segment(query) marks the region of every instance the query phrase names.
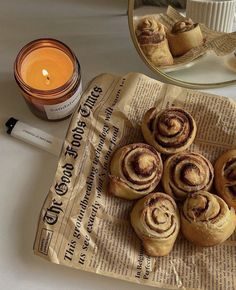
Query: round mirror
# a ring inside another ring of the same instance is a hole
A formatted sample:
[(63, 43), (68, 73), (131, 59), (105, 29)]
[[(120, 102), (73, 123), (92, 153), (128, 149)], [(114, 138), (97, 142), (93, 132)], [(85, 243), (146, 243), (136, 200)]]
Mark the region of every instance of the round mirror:
[[(159, 4), (164, 2), (161, 0), (150, 1), (140, 0), (129, 0), (128, 5), (128, 16), (130, 33), (135, 47), (140, 56), (147, 66), (158, 75), (158, 77), (170, 83), (190, 88), (208, 88), (219, 87), (236, 84), (236, 57), (235, 53), (236, 45), (236, 32), (228, 32), (234, 30), (233, 24), (236, 0), (213, 1), (187, 0), (187, 9), (172, 8), (172, 6), (164, 7), (156, 6), (150, 4)], [(228, 8), (229, 12), (220, 10), (210, 6), (216, 3), (231, 4), (235, 5)], [(204, 16), (208, 24), (198, 23), (195, 19), (201, 16)], [(200, 5), (205, 5), (207, 4), (209, 8), (209, 16), (206, 8)], [(199, 11), (193, 5), (200, 4)], [(171, 1), (174, 2), (182, 2), (186, 4), (185, 0)], [(216, 12), (215, 19), (209, 18)], [(195, 14), (193, 17), (189, 18), (189, 15)], [(196, 3), (189, 5), (191, 1)], [(218, 20), (222, 20), (220, 24)]]

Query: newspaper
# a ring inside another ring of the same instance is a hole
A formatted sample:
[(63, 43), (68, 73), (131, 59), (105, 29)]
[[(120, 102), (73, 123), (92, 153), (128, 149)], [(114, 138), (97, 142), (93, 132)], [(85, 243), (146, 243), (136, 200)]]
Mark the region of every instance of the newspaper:
[[(163, 68), (175, 67), (189, 63), (203, 55), (207, 52), (212, 51), (218, 56), (222, 56), (227, 55), (235, 51), (236, 45), (236, 32), (229, 33), (217, 32), (211, 29), (200, 23), (200, 27), (205, 41), (203, 44), (190, 50), (182, 56), (178, 57), (174, 57), (174, 64), (170, 66), (163, 66), (159, 67), (165, 69)], [(157, 20), (167, 27), (166, 28), (169, 32), (177, 21), (187, 19), (172, 7), (168, 6), (166, 13), (155, 14), (151, 14), (142, 16), (134, 16), (134, 30), (141, 18), (151, 17)]]
[(198, 126), (197, 136), (191, 149), (203, 154), (213, 162), (224, 151), (236, 147), (236, 106), (235, 102), (227, 98), (165, 84), (138, 73), (131, 73), (121, 77), (107, 74), (100, 75), (93, 80), (83, 94), (78, 108), (74, 114), (69, 127), (54, 179), (40, 214), (34, 246), (34, 253), (52, 262), (116, 278), (157, 287), (162, 287), (170, 289), (207, 289), (215, 290), (236, 289), (236, 233), (222, 245), (208, 248), (197, 247), (184, 239), (180, 234), (172, 251), (168, 256), (155, 258), (146, 255), (139, 239), (131, 227), (129, 217), (133, 202), (124, 200), (108, 195), (106, 189), (110, 158), (116, 149), (126, 144), (143, 141), (140, 124), (143, 115), (151, 106), (156, 106), (160, 109), (173, 106), (182, 107), (189, 111), (195, 119)]

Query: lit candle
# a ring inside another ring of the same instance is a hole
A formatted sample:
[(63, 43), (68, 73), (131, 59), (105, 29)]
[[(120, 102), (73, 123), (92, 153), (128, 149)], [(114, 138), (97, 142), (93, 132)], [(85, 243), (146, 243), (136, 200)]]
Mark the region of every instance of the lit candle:
[(48, 86), (46, 87), (49, 88), (47, 87), (53, 83), (51, 82), (49, 74), (47, 70), (45, 69), (43, 69), (42, 72), (43, 78), (44, 76), (43, 85), (44, 83)]
[(48, 90), (55, 89), (63, 85), (71, 78), (73, 71), (73, 64), (69, 57), (65, 53), (60, 50), (56, 48), (50, 48), (46, 47), (36, 49), (27, 55), (22, 62), (21, 67), (21, 75), (24, 82), (30, 86), (36, 89), (44, 90)]
[(38, 116), (45, 119), (54, 120), (62, 119), (70, 115), (77, 104), (81, 93), (81, 84), (80, 69), (78, 61), (74, 54), (67, 46), (60, 42), (52, 39), (40, 39), (27, 44), (19, 53), (15, 62), (15, 77), (29, 106), (34, 113)]

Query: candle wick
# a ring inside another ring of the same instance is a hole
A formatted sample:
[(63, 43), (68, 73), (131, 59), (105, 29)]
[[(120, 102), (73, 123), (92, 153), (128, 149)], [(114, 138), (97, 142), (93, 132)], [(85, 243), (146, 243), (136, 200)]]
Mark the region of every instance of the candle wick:
[(46, 84), (49, 85), (50, 83), (50, 78), (47, 70), (45, 69), (43, 69), (42, 72), (43, 75), (46, 79)]
[(50, 80), (49, 76), (46, 76), (46, 84), (49, 85), (50, 84)]

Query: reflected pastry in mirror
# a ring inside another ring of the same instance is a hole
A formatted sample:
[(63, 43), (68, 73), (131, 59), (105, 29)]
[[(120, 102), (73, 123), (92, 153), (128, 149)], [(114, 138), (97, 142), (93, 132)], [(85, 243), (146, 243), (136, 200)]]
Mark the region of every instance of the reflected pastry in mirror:
[(210, 193), (206, 191), (201, 191), (188, 196), (181, 211), (181, 230), (186, 239), (199, 246), (213, 246), (221, 243), (228, 239), (233, 233), (235, 229), (236, 223), (236, 216), (235, 212), (233, 208), (229, 208), (225, 201), (218, 196)]
[(162, 184), (165, 192), (177, 200), (181, 201), (187, 198), (189, 194), (203, 190), (208, 191), (211, 189), (213, 182), (214, 174), (214, 170), (212, 165), (209, 160), (202, 155), (198, 153), (190, 152), (182, 152), (177, 154), (173, 155), (166, 160), (164, 164), (164, 170), (162, 178)]
[(185, 110), (181, 108), (173, 107), (169, 108), (159, 111), (155, 107), (148, 110), (145, 114), (143, 118), (141, 127), (144, 138), (147, 143), (153, 146), (160, 152), (164, 154), (174, 154), (185, 150), (192, 144), (194, 140), (196, 135), (197, 127), (194, 118)]
[(228, 205), (228, 206), (232, 206), (236, 211), (236, 149), (232, 150), (230, 150), (221, 155), (217, 160), (215, 164), (215, 187), (217, 191), (218, 195), (220, 195), (225, 201)]
[(157, 192), (155, 193), (151, 193), (138, 201), (134, 206), (131, 215), (131, 224), (139, 238), (141, 239), (145, 250), (148, 255), (153, 256), (164, 256), (169, 254), (173, 247), (179, 232), (180, 226), (179, 214), (178, 209), (174, 200), (169, 196), (164, 193)]
[(141, 19), (137, 25), (135, 33), (136, 33), (137, 39), (142, 50), (146, 57), (156, 66), (164, 66), (173, 64), (173, 58), (170, 52), (164, 25), (157, 21), (156, 19), (150, 17)]
[(155, 148), (146, 144), (142, 143), (133, 143), (120, 148), (116, 151), (112, 157), (110, 164), (110, 172), (109, 179), (108, 192), (114, 196), (130, 200), (138, 199), (146, 195), (154, 190), (160, 181), (162, 174), (163, 170), (163, 166), (161, 157)]
[(203, 37), (199, 24), (195, 24), (191, 19), (187, 19), (185, 20), (176, 22), (173, 26), (171, 31), (167, 33), (167, 37), (169, 44), (170, 50), (173, 56), (176, 57), (184, 55), (186, 53), (193, 48), (199, 46), (203, 43)]

